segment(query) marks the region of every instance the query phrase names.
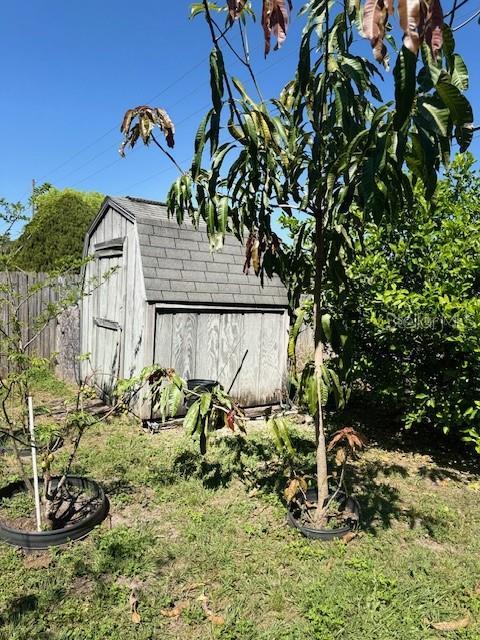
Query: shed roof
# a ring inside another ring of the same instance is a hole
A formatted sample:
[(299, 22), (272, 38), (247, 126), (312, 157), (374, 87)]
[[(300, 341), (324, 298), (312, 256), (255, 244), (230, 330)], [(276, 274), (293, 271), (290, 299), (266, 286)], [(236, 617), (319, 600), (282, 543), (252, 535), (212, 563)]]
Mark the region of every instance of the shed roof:
[(226, 235), (224, 248), (215, 253), (210, 251), (205, 224), (197, 230), (189, 220), (180, 225), (169, 217), (165, 205), (158, 202), (130, 197), (109, 197), (108, 200), (112, 207), (136, 221), (140, 245), (147, 300), (151, 302), (183, 302), (288, 306), (287, 291), (277, 276), (270, 279), (265, 276), (263, 285), (255, 274), (244, 275), (243, 268), (245, 253), (243, 245), (232, 235)]

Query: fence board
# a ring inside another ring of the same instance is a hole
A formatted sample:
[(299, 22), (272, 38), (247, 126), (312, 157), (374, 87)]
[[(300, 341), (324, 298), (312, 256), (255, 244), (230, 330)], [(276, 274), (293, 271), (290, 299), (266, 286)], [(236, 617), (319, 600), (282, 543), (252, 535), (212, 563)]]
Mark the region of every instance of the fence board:
[[(0, 330), (5, 337), (11, 335), (12, 329), (11, 325), (15, 307), (19, 307), (17, 315), (22, 327), (22, 339), (24, 344), (30, 343), (27, 349), (29, 355), (36, 355), (40, 357), (49, 358), (63, 348), (62, 332), (58, 329), (59, 319), (54, 317), (39, 332), (35, 327), (35, 322), (47, 309), (49, 304), (61, 302), (69, 286), (79, 285), (80, 277), (76, 275), (51, 280), (46, 274), (38, 273), (8, 272), (0, 274)], [(11, 370), (11, 365), (8, 361), (5, 346), (0, 349), (0, 375), (4, 375)], [(36, 291), (31, 288), (45, 282), (45, 286)], [(68, 347), (71, 353), (73, 347), (69, 343)]]

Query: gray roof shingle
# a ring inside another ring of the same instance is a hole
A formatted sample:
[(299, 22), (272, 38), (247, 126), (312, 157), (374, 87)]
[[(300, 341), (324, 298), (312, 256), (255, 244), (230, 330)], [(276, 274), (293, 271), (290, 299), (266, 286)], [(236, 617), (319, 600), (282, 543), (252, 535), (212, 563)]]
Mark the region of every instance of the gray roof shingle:
[(134, 217), (138, 232), (147, 300), (151, 302), (184, 301), (194, 303), (210, 302), (220, 304), (236, 304), (288, 306), (287, 291), (277, 276), (270, 279), (265, 277), (263, 287), (260, 279), (252, 273), (243, 275), (244, 247), (234, 236), (226, 236), (224, 248), (216, 253), (210, 252), (205, 224), (197, 230), (189, 220), (179, 226), (175, 219), (168, 218), (166, 206), (158, 202), (128, 197), (108, 197), (113, 208), (119, 208)]

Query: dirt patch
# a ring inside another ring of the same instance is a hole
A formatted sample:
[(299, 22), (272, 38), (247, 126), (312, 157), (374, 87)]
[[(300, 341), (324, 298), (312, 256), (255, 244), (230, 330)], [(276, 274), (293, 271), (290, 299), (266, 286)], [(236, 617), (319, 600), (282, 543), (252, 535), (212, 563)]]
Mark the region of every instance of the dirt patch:
[(418, 545), (431, 551), (437, 553), (444, 553), (446, 552), (451, 553), (455, 553), (455, 548), (453, 545), (445, 544), (441, 544), (432, 539), (428, 538), (417, 539), (416, 542)]

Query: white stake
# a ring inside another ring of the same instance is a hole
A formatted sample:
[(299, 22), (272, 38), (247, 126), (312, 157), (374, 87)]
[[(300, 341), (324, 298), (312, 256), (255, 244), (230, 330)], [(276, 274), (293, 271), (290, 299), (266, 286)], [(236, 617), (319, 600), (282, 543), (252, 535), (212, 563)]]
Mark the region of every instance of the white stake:
[(39, 493), (38, 472), (37, 465), (36, 446), (34, 429), (33, 406), (32, 397), (29, 395), (27, 399), (28, 403), (29, 427), (31, 443), (31, 452), (33, 473), (34, 489), (35, 507), (36, 511), (37, 531), (41, 532), (41, 521), (40, 498)]

